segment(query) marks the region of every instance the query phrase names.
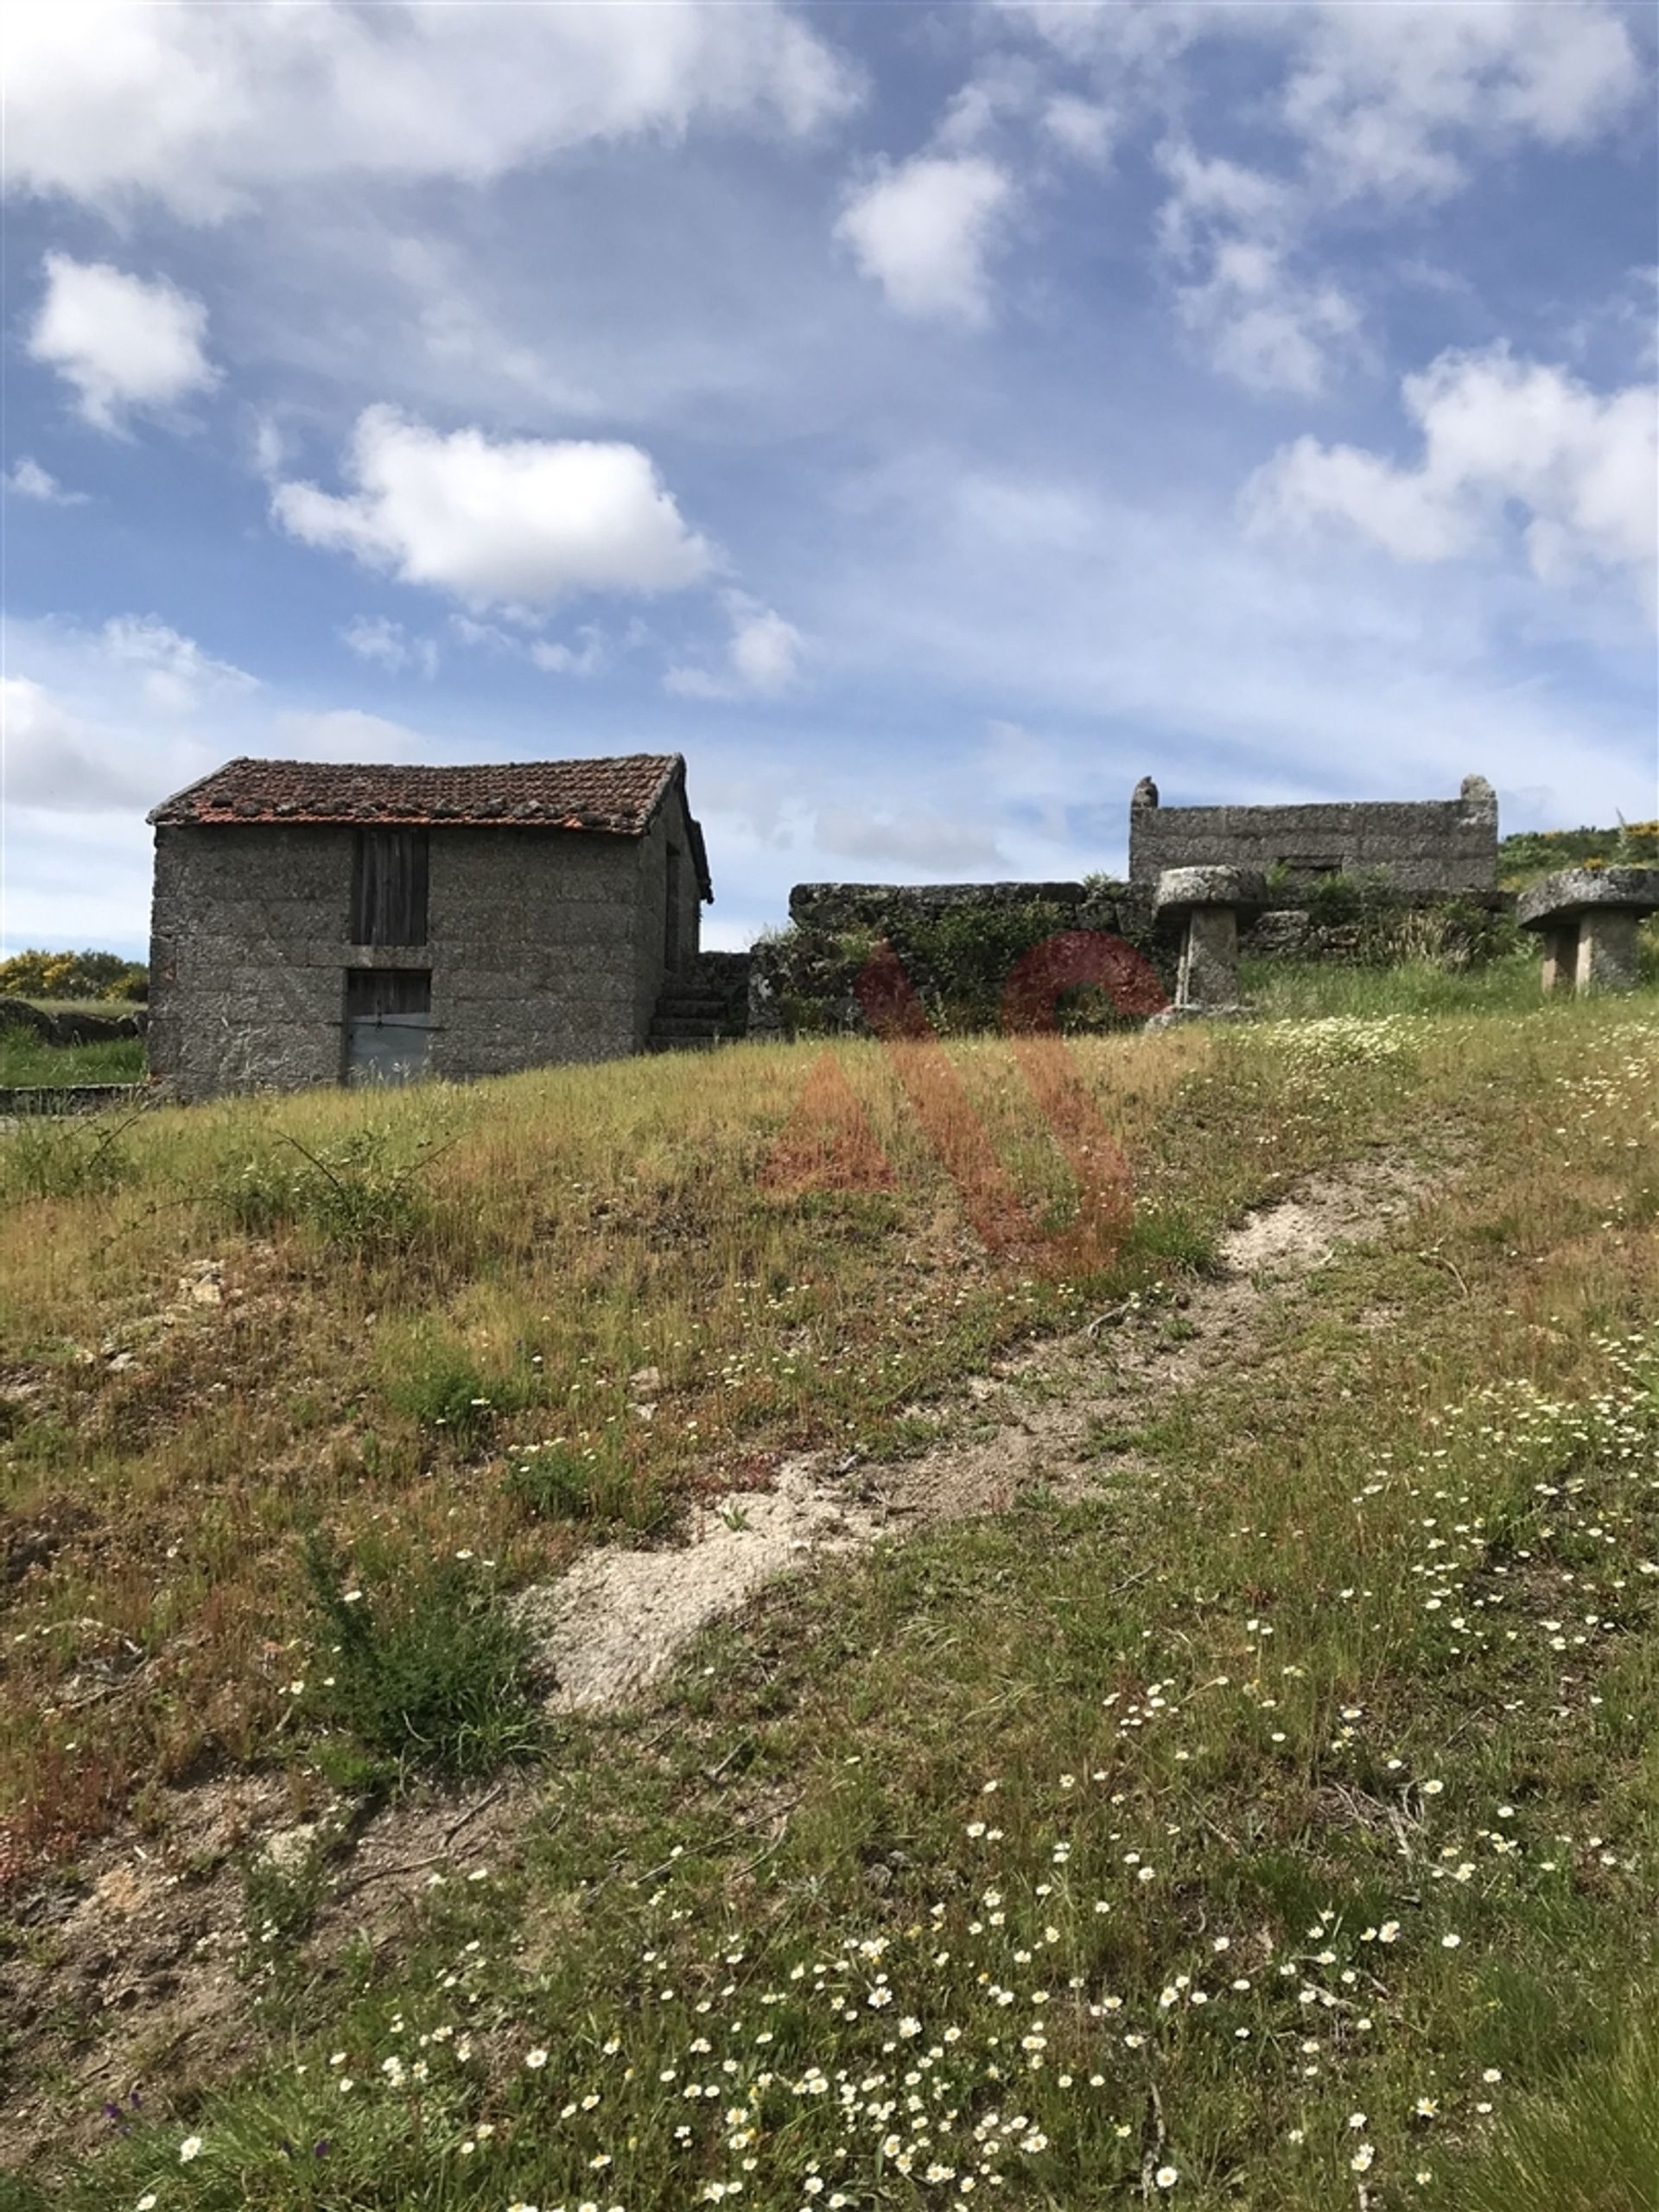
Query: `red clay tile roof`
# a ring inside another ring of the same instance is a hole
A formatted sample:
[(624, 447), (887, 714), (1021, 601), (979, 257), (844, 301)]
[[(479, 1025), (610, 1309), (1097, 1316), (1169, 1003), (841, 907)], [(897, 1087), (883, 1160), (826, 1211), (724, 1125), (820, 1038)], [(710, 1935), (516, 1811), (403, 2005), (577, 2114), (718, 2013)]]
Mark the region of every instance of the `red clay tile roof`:
[[(345, 764), (238, 758), (163, 801), (148, 817), (160, 825), (354, 824), (538, 827), (637, 836), (645, 834), (670, 791), (684, 788), (684, 759), (677, 753), (492, 765), (411, 766)], [(703, 896), (712, 897), (700, 830), (692, 823), (692, 836)]]

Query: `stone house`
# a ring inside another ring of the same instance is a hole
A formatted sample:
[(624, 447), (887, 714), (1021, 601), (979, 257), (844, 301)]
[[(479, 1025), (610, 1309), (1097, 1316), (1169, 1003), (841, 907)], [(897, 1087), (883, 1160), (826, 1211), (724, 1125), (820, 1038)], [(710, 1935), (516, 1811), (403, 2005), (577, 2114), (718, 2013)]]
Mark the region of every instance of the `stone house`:
[(240, 1090), (472, 1077), (629, 1054), (645, 1047), (659, 1002), (693, 973), (698, 957), (701, 903), (713, 898), (703, 840), (688, 804), (682, 756), (639, 755), (493, 766), (365, 766), (238, 759), (156, 806), (149, 1043), (151, 1071), (189, 1098)]
[(1484, 776), (1465, 777), (1456, 799), (1400, 802), (1337, 802), (1278, 806), (1165, 807), (1151, 779), (1142, 779), (1132, 793), (1128, 869), (1132, 884), (1150, 886), (1165, 869), (1222, 866), (1268, 873), (1283, 868), (1303, 881), (1327, 874), (1385, 871), (1401, 891), (1440, 895), (1491, 893), (1497, 882), (1498, 817), (1496, 793)]

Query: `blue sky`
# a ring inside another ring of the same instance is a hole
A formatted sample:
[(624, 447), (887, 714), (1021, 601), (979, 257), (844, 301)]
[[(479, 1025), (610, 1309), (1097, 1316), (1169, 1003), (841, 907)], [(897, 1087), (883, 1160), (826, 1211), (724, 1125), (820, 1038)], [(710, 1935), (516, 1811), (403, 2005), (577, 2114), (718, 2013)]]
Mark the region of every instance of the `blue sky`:
[(1122, 867), (1129, 788), (1151, 772), (1167, 801), (1450, 795), (1467, 772), (1491, 777), (1510, 829), (1659, 812), (1655, 645), (1656, 192), (1652, 10), (1617, 5), (1395, 4), (747, 5), (137, 7), (26, 10), (10, 33), (4, 318), (5, 943), (143, 947), (150, 803), (233, 753), (435, 760), (683, 750), (716, 881), (708, 942), (745, 944), (803, 880), (1062, 876)]

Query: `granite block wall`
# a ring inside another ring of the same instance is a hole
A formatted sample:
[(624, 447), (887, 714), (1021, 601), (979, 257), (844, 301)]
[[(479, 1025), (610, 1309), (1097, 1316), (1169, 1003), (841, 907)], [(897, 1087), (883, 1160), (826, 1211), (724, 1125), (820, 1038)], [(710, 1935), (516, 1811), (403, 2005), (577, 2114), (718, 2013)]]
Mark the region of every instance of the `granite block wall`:
[(1484, 777), (1467, 777), (1456, 800), (1411, 802), (1347, 802), (1285, 806), (1164, 807), (1148, 779), (1136, 787), (1130, 810), (1129, 866), (1131, 881), (1150, 886), (1166, 868), (1230, 864), (1267, 871), (1283, 867), (1310, 874), (1332, 870), (1355, 875), (1385, 869), (1401, 891), (1450, 893), (1491, 890), (1497, 880), (1497, 808), (1495, 794)]

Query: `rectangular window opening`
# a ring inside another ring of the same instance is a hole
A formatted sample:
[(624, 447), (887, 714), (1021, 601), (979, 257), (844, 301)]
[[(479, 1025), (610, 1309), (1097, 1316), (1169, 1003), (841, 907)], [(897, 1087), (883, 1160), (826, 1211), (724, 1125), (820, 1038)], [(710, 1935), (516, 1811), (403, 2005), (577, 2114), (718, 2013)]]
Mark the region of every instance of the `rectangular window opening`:
[(365, 969), (345, 971), (345, 1080), (353, 1086), (399, 1084), (418, 1080), (425, 1070), (431, 1026), (431, 977), (429, 972), (404, 969)]
[(428, 942), (429, 871), (429, 833), (423, 829), (373, 829), (358, 831), (353, 875), (350, 942), (364, 945), (420, 945)]

